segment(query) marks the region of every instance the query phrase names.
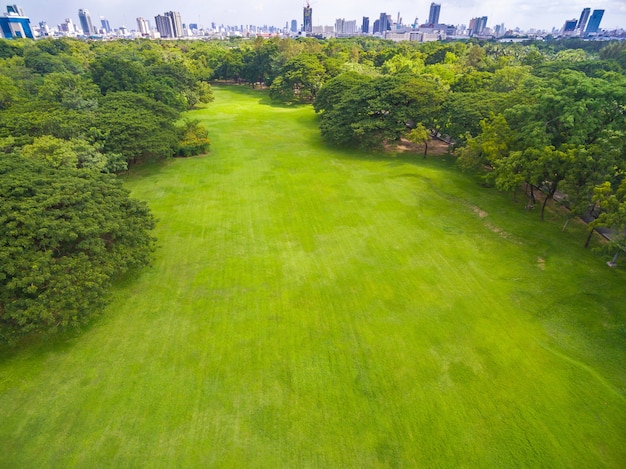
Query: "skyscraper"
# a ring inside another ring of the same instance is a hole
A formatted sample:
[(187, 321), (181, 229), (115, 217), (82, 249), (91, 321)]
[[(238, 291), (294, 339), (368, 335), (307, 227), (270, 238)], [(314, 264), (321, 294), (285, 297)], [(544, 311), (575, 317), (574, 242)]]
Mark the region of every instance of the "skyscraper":
[(293, 19), (291, 22), (291, 31), (292, 33), (296, 33), (297, 31), (297, 20)]
[(471, 18), (468, 29), (469, 29), (469, 36), (473, 36), (482, 34), (486, 28), (488, 18), (485, 16), (481, 17)]
[(307, 5), (304, 7), (303, 12), (303, 32), (307, 33), (311, 33), (312, 31), (312, 9), (307, 1)]
[(435, 3), (431, 3), (430, 8), (428, 23), (434, 25), (439, 24), (439, 21), (441, 5)]
[(156, 15), (155, 18), (155, 22), (156, 28), (162, 38), (174, 38), (173, 31), (173, 26), (172, 21), (170, 17), (165, 15)]
[(575, 18), (571, 20), (566, 20), (563, 27), (563, 34), (567, 33), (571, 33), (576, 30), (577, 25), (577, 21)]
[(181, 16), (179, 12), (170, 11), (165, 13), (165, 15), (170, 17), (172, 22), (173, 32), (173, 37), (183, 37), (184, 33), (183, 28)]
[(109, 19), (103, 18), (105, 17), (100, 17), (101, 26), (103, 30), (107, 33), (111, 33), (112, 29), (108, 20)]
[(376, 19), (373, 24), (372, 32), (373, 34), (380, 33), (380, 20), (378, 19)]
[(15, 5), (7, 5), (7, 14), (10, 16), (20, 16), (25, 17), (23, 9), (19, 6), (14, 4)]
[(79, 9), (78, 15), (82, 30), (85, 35), (89, 36), (96, 33), (96, 31), (92, 23), (91, 17), (88, 10), (84, 9)]
[(384, 34), (387, 30), (391, 30), (391, 22), (388, 15), (384, 12), (380, 14), (379, 21), (379, 33)]
[(144, 36), (148, 36), (150, 33), (148, 23), (143, 17), (139, 17), (136, 19), (139, 32)]
[(362, 33), (366, 34), (369, 33), (369, 17), (363, 17), (362, 23), (362, 27), (361, 29)]
[(170, 11), (165, 13), (162, 15), (157, 15), (155, 18), (156, 29), (163, 38), (172, 38), (183, 37), (184, 35), (183, 27), (181, 17), (179, 12)]
[(604, 12), (604, 10), (594, 10), (589, 19), (589, 21), (586, 29), (585, 34), (594, 34), (598, 32), (599, 28)]
[(29, 18), (25, 16), (22, 9), (16, 5), (9, 5), (7, 8), (7, 12), (4, 16), (0, 16), (0, 38), (12, 39), (15, 38), (29, 38), (33, 39), (34, 37), (31, 27)]
[(580, 20), (579, 18), (578, 24), (578, 28), (580, 32), (580, 35), (583, 35), (584, 33), (585, 28), (590, 15), (590, 8), (584, 8), (581, 13)]

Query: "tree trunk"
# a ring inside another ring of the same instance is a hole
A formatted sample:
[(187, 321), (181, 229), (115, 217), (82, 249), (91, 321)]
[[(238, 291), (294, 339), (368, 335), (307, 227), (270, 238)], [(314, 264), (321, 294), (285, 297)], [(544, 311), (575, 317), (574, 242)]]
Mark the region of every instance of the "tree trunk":
[(427, 156), (428, 146), (428, 142), (424, 142), (424, 153), (423, 158), (426, 158)]
[(562, 229), (562, 232), (565, 232), (566, 229), (571, 219), (572, 218), (567, 218), (565, 223)]
[(548, 194), (547, 194), (542, 205), (541, 214), (541, 220), (544, 221), (544, 214), (545, 208), (549, 199), (550, 199), (550, 195)]
[(596, 228), (592, 227), (589, 233), (584, 246), (586, 248), (588, 248), (590, 242), (594, 231), (596, 230), (594, 229)]
[(551, 199), (553, 199), (557, 189), (557, 182), (553, 183), (548, 193), (545, 198), (542, 206), (541, 215), (541, 220), (544, 221), (544, 213), (547, 202)]

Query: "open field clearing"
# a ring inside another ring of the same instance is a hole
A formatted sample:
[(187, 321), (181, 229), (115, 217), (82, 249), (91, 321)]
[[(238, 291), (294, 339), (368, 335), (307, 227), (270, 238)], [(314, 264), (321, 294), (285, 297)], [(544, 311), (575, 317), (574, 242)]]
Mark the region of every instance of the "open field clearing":
[(82, 332), (0, 353), (0, 467), (470, 467), (623, 468), (626, 463), (626, 276), (623, 269), (609, 269), (601, 257), (582, 248), (586, 228), (574, 225), (561, 234), (561, 220), (553, 212), (543, 224), (537, 213), (458, 172), (451, 157), (421, 158), (421, 154), (380, 155), (336, 150), (322, 144), (312, 108), (271, 106), (264, 93), (225, 87), (215, 89), (216, 102), (192, 115), (209, 127), (213, 148), (209, 156), (150, 164), (132, 170), (126, 181), (134, 196), (147, 201), (159, 219), (156, 235), (160, 241), (153, 267), (121, 281), (105, 314)]

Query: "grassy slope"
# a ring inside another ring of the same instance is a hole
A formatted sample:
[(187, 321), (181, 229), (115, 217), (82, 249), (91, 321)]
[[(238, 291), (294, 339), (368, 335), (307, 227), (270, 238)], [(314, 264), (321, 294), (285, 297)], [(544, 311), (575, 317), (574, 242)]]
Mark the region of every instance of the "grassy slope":
[(402, 465), (414, 467), (622, 467), (626, 458), (626, 389), (624, 335), (624, 271), (608, 269), (602, 260), (579, 247), (585, 239), (579, 226), (563, 236), (559, 224), (543, 223), (504, 196), (481, 188), (456, 171), (450, 161), (345, 153), (322, 145), (311, 109), (271, 107), (260, 94), (240, 89), (216, 88), (217, 102), (197, 114), (209, 127), (214, 140), (210, 156), (141, 167), (127, 181), (136, 196), (148, 201), (160, 219), (157, 234), (161, 242), (154, 267), (120, 285), (106, 314), (83, 334), (2, 353), (0, 364), (0, 467), (77, 466), (368, 467)]

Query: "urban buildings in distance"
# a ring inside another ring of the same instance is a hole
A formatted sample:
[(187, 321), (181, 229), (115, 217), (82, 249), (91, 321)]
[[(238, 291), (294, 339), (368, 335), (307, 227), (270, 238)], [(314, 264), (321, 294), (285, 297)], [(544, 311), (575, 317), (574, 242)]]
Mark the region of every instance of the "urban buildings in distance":
[(30, 23), (30, 19), (24, 15), (22, 8), (16, 5), (8, 5), (6, 13), (2, 16), (0, 16), (0, 38), (5, 38), (9, 39), (18, 38), (35, 38)]
[(180, 12), (170, 11), (152, 17), (142, 16), (136, 18), (136, 27), (119, 26), (113, 29), (106, 17), (100, 16), (97, 24), (86, 8), (78, 9), (78, 23), (67, 17), (63, 23), (52, 27), (42, 20), (36, 28), (31, 28), (29, 19), (17, 5), (9, 5), (5, 14), (0, 17), (0, 37), (12, 38), (29, 37), (80, 37), (94, 39), (135, 38), (170, 39), (223, 39), (233, 37), (279, 36), (284, 37), (310, 36), (320, 38), (357, 36), (362, 35), (373, 36), (395, 41), (429, 41), (468, 38), (514, 40), (518, 38), (569, 37), (579, 37), (587, 39), (626, 38), (626, 32), (622, 29), (611, 31), (602, 30), (600, 26), (606, 10), (584, 8), (578, 18), (565, 20), (562, 27), (546, 31), (532, 29), (528, 31), (507, 28), (504, 24), (489, 25), (487, 15), (468, 18), (467, 25), (445, 23), (446, 9), (441, 3), (432, 2), (421, 18), (427, 19), (420, 21), (417, 17), (405, 23), (400, 12), (393, 16), (384, 11), (371, 16), (363, 16), (361, 21), (349, 18), (337, 18), (332, 25), (314, 24), (313, 6), (307, 1), (302, 9), (302, 23), (295, 19), (286, 20), (283, 28), (266, 25), (236, 25), (185, 23)]

